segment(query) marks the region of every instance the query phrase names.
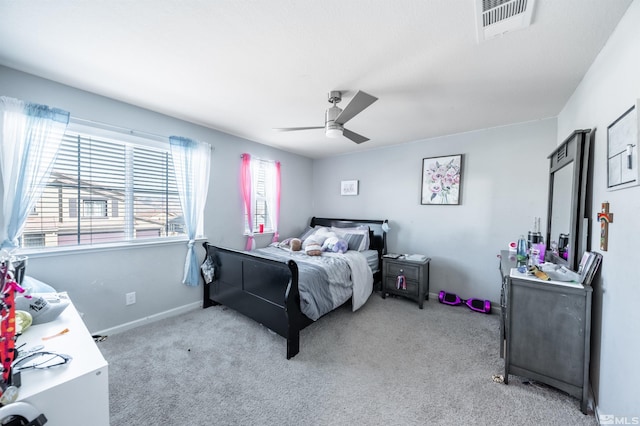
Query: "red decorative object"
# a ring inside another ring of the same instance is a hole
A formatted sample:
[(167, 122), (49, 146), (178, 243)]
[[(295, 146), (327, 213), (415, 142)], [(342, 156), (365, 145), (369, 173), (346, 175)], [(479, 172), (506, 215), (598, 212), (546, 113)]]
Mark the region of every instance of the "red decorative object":
[(0, 267), (0, 286), (1, 290), (0, 311), (0, 364), (2, 368), (2, 382), (0, 385), (0, 396), (7, 387), (11, 385), (11, 365), (15, 358), (15, 336), (16, 330), (15, 307), (15, 292), (24, 292), (24, 288), (23, 290), (8, 272), (8, 264), (4, 261)]

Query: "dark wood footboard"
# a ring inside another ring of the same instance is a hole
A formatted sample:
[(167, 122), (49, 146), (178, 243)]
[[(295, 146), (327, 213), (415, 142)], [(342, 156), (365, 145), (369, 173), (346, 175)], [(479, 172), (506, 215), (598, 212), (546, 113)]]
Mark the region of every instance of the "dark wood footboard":
[(203, 308), (219, 304), (225, 305), (262, 324), (287, 339), (287, 360), (299, 353), (299, 331), (313, 322), (300, 311), (300, 298), (298, 290), (298, 267), (294, 261), (283, 262), (254, 256), (250, 253), (213, 246), (205, 242), (203, 245), (206, 251), (206, 256), (212, 260), (214, 271), (213, 281), (204, 285)]
[[(221, 304), (229, 307), (258, 322), (287, 339), (287, 360), (299, 353), (300, 345), (300, 330), (314, 322), (301, 312), (298, 284), (298, 266), (292, 259), (286, 262), (261, 257), (249, 252), (218, 247), (203, 242), (206, 253), (204, 265), (210, 260), (213, 270), (212, 278), (207, 280), (207, 274), (202, 273), (205, 282), (203, 296), (203, 308)], [(359, 220), (320, 218), (313, 217), (310, 223), (311, 227), (317, 226), (346, 228), (361, 226), (369, 227), (370, 234), (370, 248), (378, 251), (378, 267), (374, 275), (374, 282), (380, 282), (382, 263), (382, 255), (386, 253), (386, 220)]]

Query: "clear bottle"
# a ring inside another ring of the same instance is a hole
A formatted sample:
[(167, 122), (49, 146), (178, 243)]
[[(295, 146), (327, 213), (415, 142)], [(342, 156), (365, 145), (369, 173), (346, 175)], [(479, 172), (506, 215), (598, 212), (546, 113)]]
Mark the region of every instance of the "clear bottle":
[(533, 244), (529, 250), (529, 254), (528, 265), (531, 268), (539, 265), (539, 259), (540, 253), (537, 244)]
[(524, 236), (525, 235), (520, 235), (517, 244), (516, 258), (518, 262), (519, 263), (526, 264), (527, 257), (528, 245), (527, 241)]

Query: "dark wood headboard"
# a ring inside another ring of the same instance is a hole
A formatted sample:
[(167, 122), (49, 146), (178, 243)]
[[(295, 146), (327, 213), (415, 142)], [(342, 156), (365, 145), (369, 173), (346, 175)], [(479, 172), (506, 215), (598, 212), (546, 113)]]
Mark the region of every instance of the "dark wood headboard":
[(346, 228), (361, 226), (368, 226), (370, 230), (370, 249), (374, 249), (378, 251), (380, 257), (387, 253), (386, 238), (386, 232), (383, 228), (383, 224), (388, 223), (388, 220), (361, 220), (347, 219), (323, 218), (313, 217), (310, 222), (310, 227), (320, 226)]

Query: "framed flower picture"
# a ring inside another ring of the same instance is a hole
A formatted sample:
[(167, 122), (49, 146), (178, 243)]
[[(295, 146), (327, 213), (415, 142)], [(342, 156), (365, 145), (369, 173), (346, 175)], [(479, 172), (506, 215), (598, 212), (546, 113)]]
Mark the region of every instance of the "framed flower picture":
[(426, 158), (423, 159), (422, 172), (421, 204), (426, 205), (459, 205), (460, 201), (462, 177), (462, 164), (463, 154), (456, 155)]

